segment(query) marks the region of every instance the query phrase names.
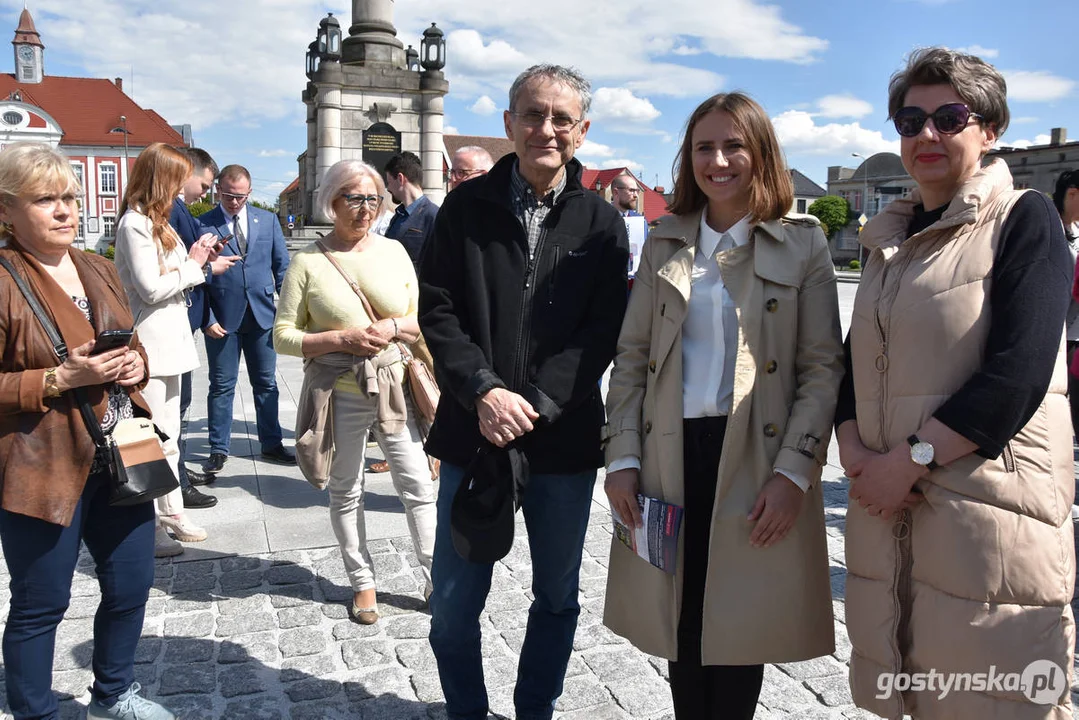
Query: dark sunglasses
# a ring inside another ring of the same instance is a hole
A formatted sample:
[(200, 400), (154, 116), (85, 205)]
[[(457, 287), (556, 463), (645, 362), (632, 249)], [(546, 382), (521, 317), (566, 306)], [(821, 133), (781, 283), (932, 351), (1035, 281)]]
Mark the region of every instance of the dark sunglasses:
[(952, 103), (941, 106), (931, 113), (926, 113), (923, 109), (913, 106), (904, 107), (895, 113), (893, 120), (897, 133), (904, 137), (915, 137), (922, 131), (927, 120), (931, 118), (937, 131), (946, 135), (952, 135), (957, 134), (965, 128), (971, 118), (982, 119), (981, 115), (971, 112), (967, 105), (960, 103)]

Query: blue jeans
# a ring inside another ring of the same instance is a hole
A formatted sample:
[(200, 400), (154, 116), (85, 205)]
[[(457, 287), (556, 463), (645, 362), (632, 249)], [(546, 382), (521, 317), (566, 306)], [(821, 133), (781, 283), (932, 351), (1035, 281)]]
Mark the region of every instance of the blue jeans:
[(249, 308), (238, 330), (219, 339), (205, 337), (209, 369), (208, 418), (208, 433), (211, 453), (229, 454), (235, 390), (241, 353), (245, 360), (254, 399), (258, 439), (264, 451), (282, 445), (282, 432), (278, 417), (279, 394), (276, 382), (276, 355), (272, 342), (272, 328), (259, 328)]
[[(556, 699), (560, 696), (580, 610), (578, 599), (580, 565), (596, 471), (570, 475), (532, 475), (523, 496), (522, 509), (527, 529), (532, 566), (532, 590), (534, 594), (519, 662), (514, 701), (518, 720), (550, 720)], [(481, 633), (479, 621), (491, 584), (493, 565), (467, 562), (454, 550), (450, 530), (451, 503), (465, 472), (463, 467), (442, 463), (437, 504), (437, 520), (432, 575), (430, 642), (436, 658), (450, 720), (486, 720), (488, 703), (481, 661)]]
[(79, 552), (80, 540), (85, 542), (94, 560), (102, 597), (95, 616), (92, 666), (95, 679), (91, 694), (108, 707), (134, 682), (134, 655), (142, 630), (146, 601), (154, 578), (154, 503), (149, 502), (127, 507), (110, 507), (107, 481), (100, 475), (90, 476), (68, 527), (0, 509), (0, 536), (10, 577), (11, 602), (2, 642), (7, 700), (16, 719), (58, 718), (58, 702), (51, 689), (56, 630), (69, 605), (71, 584)]

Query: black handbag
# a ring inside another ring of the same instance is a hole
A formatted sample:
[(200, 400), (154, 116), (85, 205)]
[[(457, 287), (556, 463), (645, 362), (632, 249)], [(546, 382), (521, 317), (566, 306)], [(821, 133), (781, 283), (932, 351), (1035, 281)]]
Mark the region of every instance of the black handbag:
[[(105, 459), (110, 483), (110, 505), (121, 506), (140, 504), (163, 496), (179, 487), (178, 481), (162, 450), (161, 441), (167, 439), (148, 418), (136, 418), (120, 421), (112, 435), (106, 436), (82, 388), (74, 388), (72, 392), (99, 455)], [(11, 276), (43, 327), (61, 364), (68, 358), (67, 346), (36, 297), (19, 274), (7, 259), (0, 257), (0, 264)]]

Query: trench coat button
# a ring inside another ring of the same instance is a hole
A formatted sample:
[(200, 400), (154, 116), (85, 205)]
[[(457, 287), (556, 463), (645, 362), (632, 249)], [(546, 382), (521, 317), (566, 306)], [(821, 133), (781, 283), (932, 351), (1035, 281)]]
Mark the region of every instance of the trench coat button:
[(656, 369), (656, 364), (655, 360), (651, 360), (649, 363), (648, 368), (650, 372), (655, 373)]
[(778, 433), (778, 428), (774, 423), (770, 423), (765, 425), (763, 431), (765, 436), (769, 438), (774, 438)]
[(651, 432), (652, 428), (652, 423), (649, 421), (647, 421), (644, 426), (644, 430), (646, 434)]
[(766, 310), (771, 313), (775, 313), (778, 308), (778, 300), (775, 298), (770, 298), (766, 301), (765, 306)]
[(770, 374), (776, 372), (777, 368), (777, 362), (773, 360), (767, 363), (765, 368), (766, 372)]

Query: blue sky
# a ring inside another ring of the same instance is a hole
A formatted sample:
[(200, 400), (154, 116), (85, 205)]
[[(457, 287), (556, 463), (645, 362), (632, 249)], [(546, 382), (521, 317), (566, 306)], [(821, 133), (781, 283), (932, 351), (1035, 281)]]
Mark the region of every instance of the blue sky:
[[(402, 42), (418, 46), (421, 31), (434, 20), (446, 33), (450, 94), (446, 99), (446, 125), (462, 134), (503, 135), (501, 114), (512, 77), (531, 63), (545, 61), (577, 66), (591, 79), (595, 95), (590, 133), (578, 156), (591, 167), (631, 166), (646, 183), (671, 186), (670, 169), (685, 118), (697, 103), (716, 91), (742, 89), (756, 97), (772, 115), (790, 164), (823, 185), (828, 165), (858, 165), (852, 154), (897, 149), (897, 136), (886, 119), (887, 80), (913, 48), (937, 44), (970, 49), (999, 67), (1007, 76), (1013, 121), (1001, 144), (1046, 143), (1050, 127), (1070, 127), (1072, 139), (1079, 139), (1079, 68), (1073, 39), (1079, 34), (1079, 1), (1041, 0), (1005, 4), (996, 0), (834, 0), (830, 2), (735, 0), (544, 0), (396, 0), (395, 21)], [(340, 17), (346, 33), (352, 14), (349, 0), (190, 0), (184, 3), (137, 0), (30, 0), (29, 6), (46, 48), (46, 74), (125, 78), (125, 88), (142, 106), (154, 108), (173, 123), (192, 123), (197, 144), (209, 150), (221, 164), (239, 162), (253, 171), (255, 195), (270, 200), (297, 174), (296, 156), (305, 149), (304, 54), (327, 10)], [(13, 34), (24, 0), (0, 0), (0, 14)], [(2, 71), (13, 71), (10, 54)]]

